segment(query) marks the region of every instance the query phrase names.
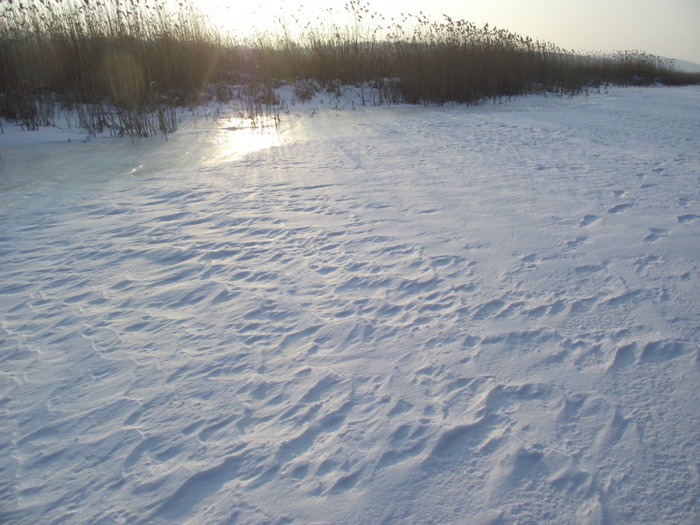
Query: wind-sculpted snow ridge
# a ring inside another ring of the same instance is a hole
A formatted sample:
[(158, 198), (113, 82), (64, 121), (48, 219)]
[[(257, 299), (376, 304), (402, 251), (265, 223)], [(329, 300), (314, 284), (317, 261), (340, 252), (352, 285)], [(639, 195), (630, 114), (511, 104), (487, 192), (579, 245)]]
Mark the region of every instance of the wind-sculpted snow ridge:
[(112, 140), (4, 148), (0, 174), (0, 425), (0, 523), (698, 523), (700, 504), (700, 330), (700, 88), (617, 89), (606, 95), (575, 99), (531, 97), (483, 107), (373, 109), (337, 112), (298, 105), (283, 120), (273, 144), (248, 154), (229, 154), (225, 132), (201, 124), (164, 139)]

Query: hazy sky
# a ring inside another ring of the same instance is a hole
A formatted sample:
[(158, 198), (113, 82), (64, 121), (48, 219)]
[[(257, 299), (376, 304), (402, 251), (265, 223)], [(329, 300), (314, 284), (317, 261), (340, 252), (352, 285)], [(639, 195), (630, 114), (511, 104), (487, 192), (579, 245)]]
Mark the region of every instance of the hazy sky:
[[(652, 54), (681, 59), (700, 63), (700, 0), (585, 0), (581, 1), (557, 0), (369, 0), (370, 11), (399, 18), (401, 12), (417, 13), (422, 11), (431, 18), (439, 19), (444, 13), (455, 19), (464, 19), (479, 25), (486, 23), (537, 39), (551, 42), (562, 48), (583, 51), (641, 50)], [(327, 13), (327, 7), (339, 14), (344, 13), (345, 0), (303, 0), (299, 2), (268, 0), (262, 3), (258, 0), (242, 1), (193, 0), (214, 15), (219, 22), (229, 21), (237, 29), (254, 25), (259, 29), (266, 29), (265, 24), (280, 13), (296, 13), (302, 4), (304, 13)]]

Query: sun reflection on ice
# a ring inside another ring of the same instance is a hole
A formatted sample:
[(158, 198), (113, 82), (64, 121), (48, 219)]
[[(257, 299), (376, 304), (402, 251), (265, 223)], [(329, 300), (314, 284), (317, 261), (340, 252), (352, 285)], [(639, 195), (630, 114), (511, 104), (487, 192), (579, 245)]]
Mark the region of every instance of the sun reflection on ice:
[(255, 119), (245, 118), (235, 118), (227, 119), (220, 128), (216, 136), (218, 155), (216, 160), (223, 161), (239, 160), (249, 154), (264, 150), (282, 144), (282, 138), (279, 127), (279, 121), (273, 116), (263, 116)]

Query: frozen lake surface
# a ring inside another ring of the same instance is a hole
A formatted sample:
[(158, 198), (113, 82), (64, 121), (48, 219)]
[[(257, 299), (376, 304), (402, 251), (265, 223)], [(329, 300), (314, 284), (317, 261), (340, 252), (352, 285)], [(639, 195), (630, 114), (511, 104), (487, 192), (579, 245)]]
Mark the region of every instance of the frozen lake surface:
[(100, 138), (83, 143), (77, 131), (16, 132), (7, 122), (0, 143), (0, 523), (7, 523), (632, 523), (699, 523), (700, 508), (700, 87), (612, 89), (609, 93), (572, 99), (533, 97), (475, 107), (353, 109), (346, 100), (338, 112), (328, 100), (292, 105), (277, 129), (247, 130), (234, 123), (189, 118), (173, 136), (139, 140)]

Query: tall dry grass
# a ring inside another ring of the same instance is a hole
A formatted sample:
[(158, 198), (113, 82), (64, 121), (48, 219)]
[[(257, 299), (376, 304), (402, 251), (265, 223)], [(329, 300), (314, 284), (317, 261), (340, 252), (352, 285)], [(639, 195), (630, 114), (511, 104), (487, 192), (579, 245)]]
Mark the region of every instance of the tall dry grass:
[(198, 95), (212, 85), (231, 80), (226, 74), (233, 69), (219, 60), (226, 50), (221, 36), (207, 25), (205, 20), (189, 8), (173, 12), (157, 1), (146, 3), (136, 0), (130, 2), (85, 0), (68, 4), (60, 0), (40, 0), (32, 3), (17, 1), (2, 4), (0, 31), (0, 117), (20, 122), (30, 129), (53, 122), (57, 109), (68, 109), (77, 112), (77, 125), (93, 133), (100, 133), (107, 129), (117, 133), (144, 136), (159, 132), (167, 133), (175, 130), (175, 107), (198, 103)]
[(105, 132), (142, 136), (176, 130), (175, 108), (197, 105), (215, 97), (221, 101), (237, 98), (244, 101), (250, 115), (260, 114), (279, 102), (274, 89), (283, 83), (294, 83), (299, 98), (309, 98), (320, 85), (335, 89), (342, 84), (368, 85), (375, 91), (377, 101), (401, 101), (411, 103), (477, 103), (485, 100), (537, 92), (576, 94), (587, 88), (606, 84), (681, 83), (700, 82), (698, 76), (679, 73), (666, 60), (636, 52), (623, 52), (611, 56), (578, 54), (504, 30), (453, 19), (431, 20), (422, 15), (407, 15), (401, 20), (386, 20), (358, 0), (346, 3), (346, 23), (333, 23), (331, 19), (300, 27), (280, 26), (279, 30), (239, 39), (218, 29), (189, 4), (181, 2), (178, 10), (169, 9), (161, 0), (6, 0), (0, 7), (0, 116), (31, 129), (55, 123), (58, 111), (71, 110), (78, 126), (93, 134)]

